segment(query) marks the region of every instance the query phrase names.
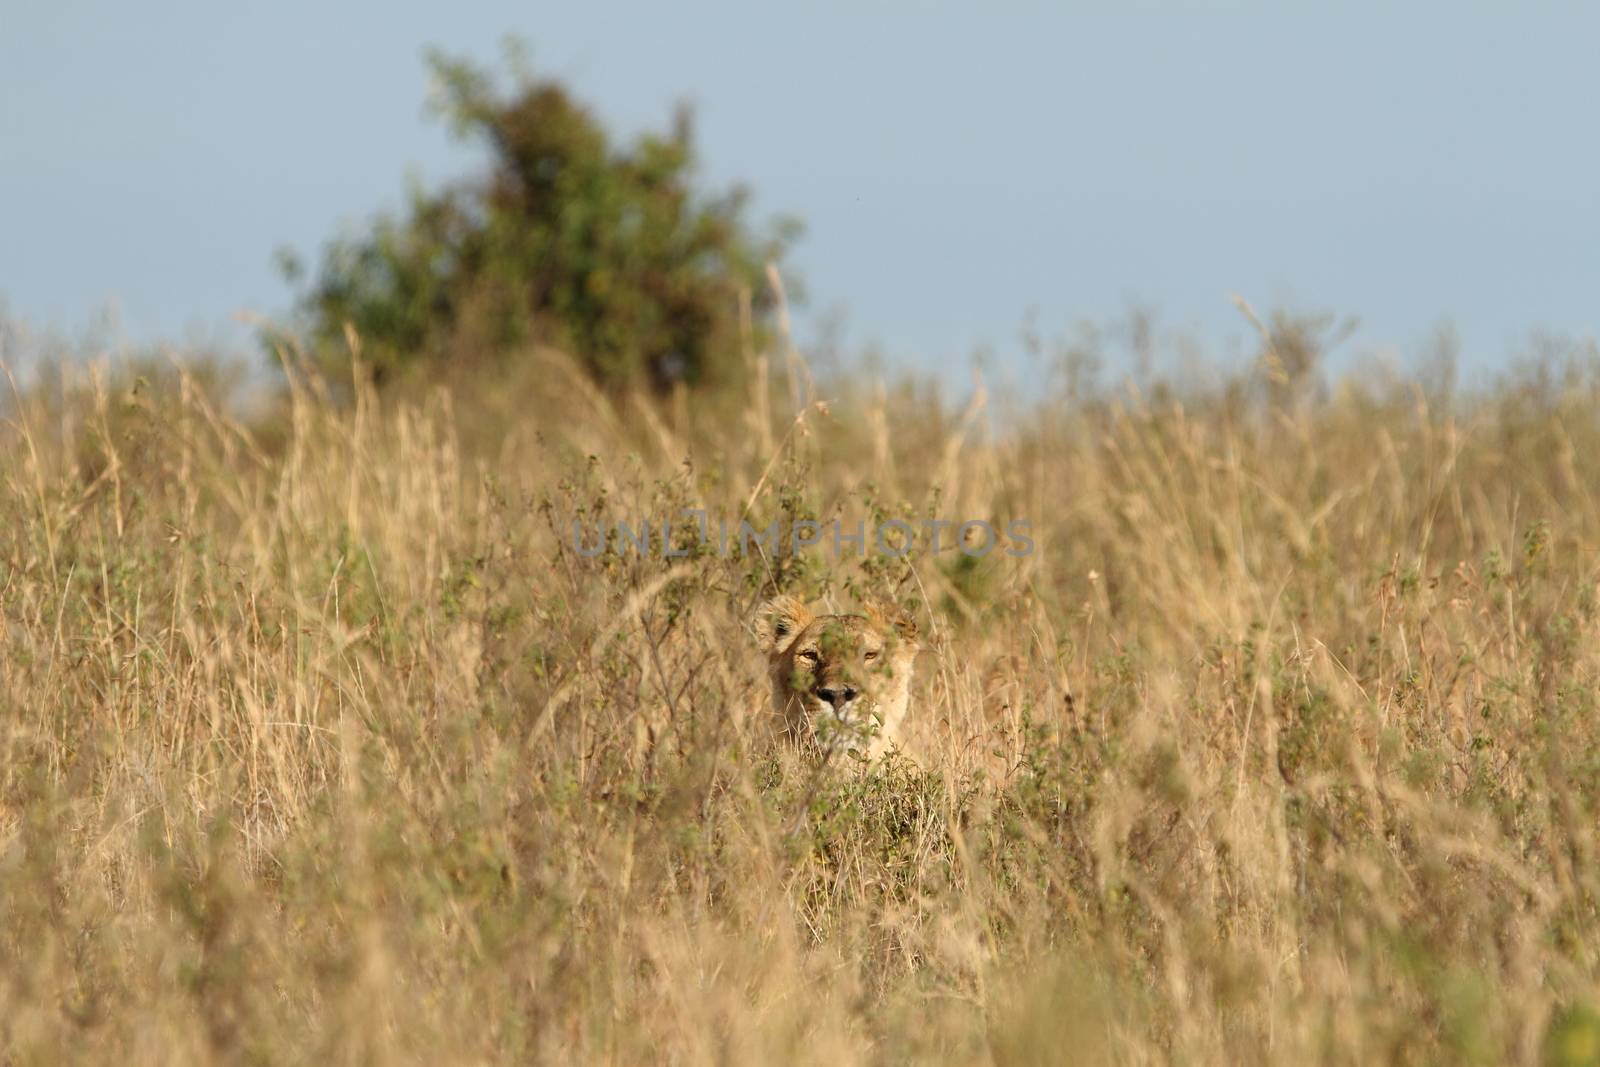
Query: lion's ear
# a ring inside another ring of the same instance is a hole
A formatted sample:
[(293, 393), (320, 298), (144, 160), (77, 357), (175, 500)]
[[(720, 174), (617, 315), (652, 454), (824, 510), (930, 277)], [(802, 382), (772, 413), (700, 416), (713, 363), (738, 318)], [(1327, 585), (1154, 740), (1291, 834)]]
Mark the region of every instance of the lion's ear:
[(813, 617), (802, 601), (792, 596), (780, 595), (766, 602), (758, 612), (756, 622), (756, 633), (763, 648), (770, 654), (780, 651), (802, 630), (811, 622)]
[(914, 645), (919, 633), (917, 625), (910, 613), (898, 604), (890, 603), (869, 604), (864, 610), (868, 618), (885, 628), (893, 629), (900, 639)]

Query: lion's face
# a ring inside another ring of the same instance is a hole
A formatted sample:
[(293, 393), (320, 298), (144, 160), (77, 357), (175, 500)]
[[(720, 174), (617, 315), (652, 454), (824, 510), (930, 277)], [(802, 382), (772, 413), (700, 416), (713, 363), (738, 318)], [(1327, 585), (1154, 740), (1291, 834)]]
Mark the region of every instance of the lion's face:
[(814, 740), (825, 749), (859, 749), (876, 756), (895, 741), (906, 709), (913, 663), (917, 651), (915, 625), (898, 611), (871, 610), (865, 615), (812, 615), (800, 602), (785, 596), (766, 605), (758, 628), (767, 651), (774, 706), (792, 737)]

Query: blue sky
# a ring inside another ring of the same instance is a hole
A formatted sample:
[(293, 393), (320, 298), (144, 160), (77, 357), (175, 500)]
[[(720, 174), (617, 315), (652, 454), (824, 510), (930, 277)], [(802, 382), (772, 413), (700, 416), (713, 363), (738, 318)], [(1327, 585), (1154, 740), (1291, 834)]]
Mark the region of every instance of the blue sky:
[(0, 302), (31, 326), (75, 331), (113, 301), (124, 330), (135, 338), (242, 337), (229, 318), (238, 308), (278, 315), (292, 303), (272, 258), (284, 246), (312, 261), (327, 238), (401, 202), (408, 177), (431, 183), (470, 171), (477, 156), (425, 115), (427, 45), (495, 62), (508, 32), (526, 39), (536, 71), (564, 79), (620, 133), (665, 125), (677, 100), (694, 103), (707, 179), (749, 183), (757, 215), (794, 213), (808, 225), (794, 260), (810, 294), (803, 331), (838, 318), (850, 352), (876, 344), (892, 359), (924, 366), (960, 364), (982, 346), (1004, 365), (1022, 361), (1019, 334), (1030, 313), (1046, 335), (1146, 306), (1167, 331), (1191, 331), (1222, 352), (1248, 334), (1227, 296), (1359, 316), (1352, 350), (1418, 352), (1443, 322), (1455, 325), (1467, 365), (1497, 366), (1537, 329), (1589, 337), (1600, 319), (1599, 8), (1589, 5), (1206, 3), (1175, 4), (713, 3), (272, 3), (0, 1)]

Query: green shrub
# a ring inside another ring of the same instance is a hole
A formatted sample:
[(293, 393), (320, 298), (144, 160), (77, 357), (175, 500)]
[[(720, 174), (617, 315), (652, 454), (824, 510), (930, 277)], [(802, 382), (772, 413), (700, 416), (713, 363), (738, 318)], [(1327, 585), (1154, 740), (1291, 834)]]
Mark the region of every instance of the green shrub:
[[(378, 382), (403, 371), (471, 368), (546, 345), (566, 350), (606, 387), (645, 385), (657, 391), (736, 378), (740, 373), (741, 301), (749, 299), (752, 340), (759, 341), (773, 304), (764, 267), (780, 257), (797, 229), (788, 221), (759, 236), (746, 221), (743, 189), (708, 195), (696, 188), (690, 116), (681, 109), (670, 133), (645, 133), (627, 148), (615, 148), (595, 116), (558, 84), (517, 73), (515, 92), (504, 93), (491, 75), (461, 60), (435, 55), (429, 59), (441, 88), (439, 107), (456, 135), (490, 148), (488, 172), (433, 192), (417, 190), (404, 218), (379, 217), (365, 232), (327, 247), (318, 277), (303, 298), (311, 336), (325, 366), (349, 360), (346, 326), (355, 329)], [(292, 282), (301, 272), (291, 256), (283, 266)]]

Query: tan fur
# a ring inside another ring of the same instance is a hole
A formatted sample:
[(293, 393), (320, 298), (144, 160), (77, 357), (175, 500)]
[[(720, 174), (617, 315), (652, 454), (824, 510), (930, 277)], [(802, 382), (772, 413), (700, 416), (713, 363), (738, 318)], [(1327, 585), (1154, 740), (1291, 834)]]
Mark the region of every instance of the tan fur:
[(849, 750), (875, 757), (898, 745), (907, 709), (913, 663), (918, 650), (915, 624), (898, 608), (869, 607), (864, 614), (813, 615), (800, 600), (784, 595), (766, 603), (758, 617), (757, 630), (767, 656), (774, 708), (788, 736), (802, 744), (815, 745), (824, 753)]

